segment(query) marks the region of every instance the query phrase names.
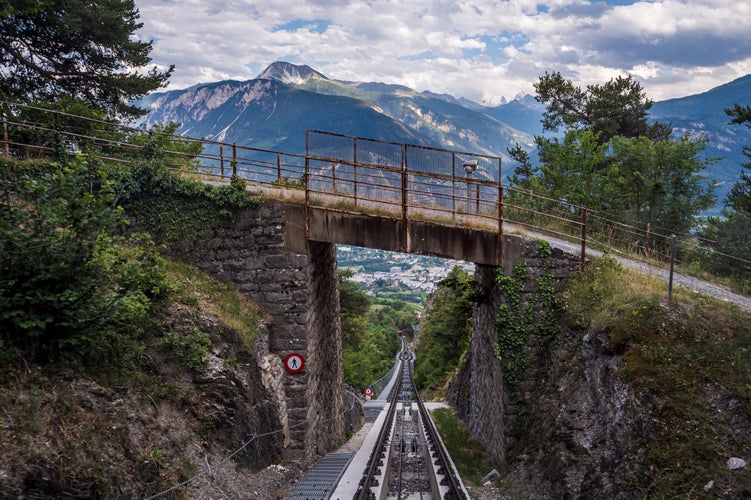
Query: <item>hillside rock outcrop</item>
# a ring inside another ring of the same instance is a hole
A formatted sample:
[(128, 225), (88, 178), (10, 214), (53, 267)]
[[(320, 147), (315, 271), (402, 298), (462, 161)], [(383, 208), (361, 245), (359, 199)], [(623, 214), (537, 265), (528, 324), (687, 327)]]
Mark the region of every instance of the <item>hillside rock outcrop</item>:
[[(497, 353), (499, 334), (496, 320), (501, 304), (510, 300), (500, 291), (493, 267), (477, 266), (476, 279), (479, 299), (473, 317), (474, 331), (467, 359), (450, 385), (449, 402), (496, 462), (506, 465), (505, 485), (509, 498), (521, 496), (536, 498), (626, 498), (627, 484), (657, 425), (649, 402), (635, 392), (619, 372), (623, 355), (610, 348), (607, 332), (584, 335), (560, 325), (553, 345), (544, 345), (533, 332), (526, 341), (523, 354), (529, 361), (524, 372), (517, 377), (512, 391), (504, 381), (503, 362), (509, 362)], [(528, 278), (519, 302), (535, 309), (536, 317), (540, 321), (542, 304), (538, 303), (539, 277), (544, 272), (533, 246), (525, 250), (523, 260), (528, 266)], [(554, 261), (553, 269), (568, 269), (572, 275), (576, 267), (572, 260), (568, 266), (554, 250), (550, 258)], [(557, 277), (553, 284), (558, 293), (566, 284), (566, 272), (553, 272)]]
[[(211, 341), (207, 350), (206, 370), (190, 370), (168, 346), (169, 341), (152, 343), (143, 351), (141, 367), (126, 374), (113, 371), (98, 376), (62, 362), (55, 367), (26, 364), (23, 369), (6, 367), (0, 387), (0, 436), (4, 450), (0, 457), (0, 498), (142, 498), (167, 489), (194, 476), (237, 451), (232, 460), (217, 468), (210, 481), (198, 479), (179, 490), (195, 497), (212, 497), (220, 490), (230, 496), (241, 497), (254, 487), (258, 472), (281, 460), (284, 448), (278, 404), (266, 384), (252, 348), (245, 346), (237, 331), (225, 325), (215, 316), (177, 302), (165, 312), (165, 335), (181, 340), (197, 330)], [(280, 472), (276, 485), (283, 489), (289, 480)], [(262, 489), (268, 490), (269, 484), (266, 480)]]

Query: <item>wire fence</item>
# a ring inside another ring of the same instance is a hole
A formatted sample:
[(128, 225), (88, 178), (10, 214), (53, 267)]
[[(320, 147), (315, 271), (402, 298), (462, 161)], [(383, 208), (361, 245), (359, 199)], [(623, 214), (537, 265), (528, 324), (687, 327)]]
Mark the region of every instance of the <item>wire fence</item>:
[[(285, 429), (279, 429), (264, 433), (251, 435), (250, 439), (245, 442), (238, 448), (228, 455), (216, 463), (197, 473), (191, 477), (169, 488), (147, 497), (146, 500), (151, 500), (165, 496), (218, 469), (240, 453), (257, 439), (283, 433)], [(327, 418), (321, 419), (320, 422), (326, 422), (344, 415), (354, 409), (355, 399), (352, 399), (351, 406), (338, 414)], [(293, 429), (310, 423), (312, 419), (307, 419), (288, 427), (288, 429)]]

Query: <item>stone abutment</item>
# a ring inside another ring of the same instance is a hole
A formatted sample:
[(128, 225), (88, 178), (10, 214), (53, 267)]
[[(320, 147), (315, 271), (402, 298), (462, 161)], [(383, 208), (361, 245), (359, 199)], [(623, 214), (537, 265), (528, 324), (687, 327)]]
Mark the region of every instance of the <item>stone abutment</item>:
[[(264, 382), (277, 404), (285, 434), (286, 455), (288, 459), (311, 461), (318, 454), (324, 454), (342, 442), (344, 432), (343, 415), (343, 393), (337, 264), (335, 244), (304, 240), (304, 235), (284, 213), (290, 206), (267, 199), (260, 208), (245, 211), (229, 226), (204, 229), (185, 253), (201, 268), (212, 276), (234, 283), (240, 291), (265, 309), (269, 315), (268, 336), (259, 343), (258, 359)], [(284, 357), (293, 352), (304, 356), (305, 366), (301, 373), (288, 373), (283, 366)], [(294, 252), (286, 244), (285, 235), (303, 239), (303, 244), (296, 240)]]
[[(473, 313), (473, 332), (468, 355), (465, 364), (452, 382), (449, 395), (450, 403), (456, 408), (458, 417), (466, 422), (474, 437), (484, 444), (489, 454), (499, 463), (504, 463), (508, 447), (513, 439), (511, 429), (517, 423), (520, 400), (516, 395), (510, 397), (503, 373), (504, 363), (508, 362), (503, 355), (497, 355), (496, 345), (499, 341), (498, 315), (501, 305), (510, 301), (499, 286), (497, 276), (499, 267), (477, 264), (475, 272), (477, 301)], [(508, 241), (513, 244), (504, 251), (503, 274), (511, 276), (515, 266), (522, 265), (525, 269), (525, 278), (521, 295), (517, 298), (521, 307), (534, 309), (534, 320), (522, 354), (530, 360), (530, 365), (516, 383), (523, 397), (525, 391), (534, 390), (536, 379), (535, 361), (541, 353), (534, 323), (539, 322), (549, 304), (544, 304), (541, 298), (541, 283), (549, 283), (556, 294), (562, 290), (569, 278), (579, 271), (580, 259), (535, 241), (519, 239)]]

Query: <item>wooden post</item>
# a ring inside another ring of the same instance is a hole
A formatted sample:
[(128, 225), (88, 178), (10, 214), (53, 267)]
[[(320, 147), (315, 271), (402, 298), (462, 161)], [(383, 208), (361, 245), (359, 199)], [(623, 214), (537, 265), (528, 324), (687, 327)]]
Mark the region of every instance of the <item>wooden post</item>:
[(587, 214), (587, 209), (586, 207), (582, 209), (582, 216), (581, 239), (581, 259), (580, 268), (583, 272), (586, 258), (586, 236)]

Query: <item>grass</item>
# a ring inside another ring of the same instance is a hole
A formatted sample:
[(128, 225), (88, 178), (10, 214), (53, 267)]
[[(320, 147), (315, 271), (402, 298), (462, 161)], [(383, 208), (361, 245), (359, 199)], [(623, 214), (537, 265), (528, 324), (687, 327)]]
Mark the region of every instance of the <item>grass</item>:
[(610, 259), (601, 259), (593, 262), (583, 275), (565, 294), (566, 320), (570, 325), (587, 331), (608, 332), (612, 350), (623, 355), (623, 373), (636, 391), (651, 400), (659, 422), (656, 436), (649, 442), (645, 466), (633, 483), (644, 495), (657, 498), (697, 497), (709, 481), (714, 481), (713, 492), (725, 492), (732, 497), (751, 497), (751, 476), (747, 472), (731, 473), (724, 464), (732, 456), (748, 458), (751, 442), (751, 320), (749, 313), (733, 305), (680, 288), (674, 290), (672, 305), (667, 304), (665, 283), (623, 269)]
[[(203, 465), (203, 454), (209, 454), (209, 445), (201, 438), (219, 426), (210, 413), (223, 404), (185, 375), (183, 362), (168, 349), (162, 349), (163, 337), (143, 338), (147, 345), (140, 363), (125, 370), (116, 366), (88, 366), (67, 360), (41, 365), (25, 361), (22, 351), (3, 350), (0, 365), (0, 430), (7, 445), (0, 457), (0, 468), (7, 473), (4, 486), (26, 488), (35, 493), (45, 488), (50, 495), (77, 492), (83, 497), (123, 497), (142, 498), (190, 477)], [(245, 348), (252, 354), (263, 312), (230, 285), (209, 277), (192, 265), (167, 261), (167, 269), (173, 299), (187, 311), (211, 314), (240, 333)], [(228, 454), (226, 442), (216, 439), (210, 447)]]
[(190, 306), (200, 306), (203, 311), (216, 316), (224, 323), (240, 333), (245, 348), (254, 353), (254, 345), (259, 333), (259, 323), (264, 319), (265, 313), (252, 301), (239, 293), (233, 284), (223, 282), (209, 276), (195, 266), (183, 262), (169, 261), (167, 267), (167, 271), (171, 280), (175, 285), (175, 292), (178, 300)]
[(473, 438), (463, 422), (456, 417), (451, 410), (444, 408), (438, 408), (431, 413), (432, 418), (447, 449), (460, 475), (464, 481), (469, 480), (478, 486), (484, 476), (496, 466), (490, 459), (481, 443)]

